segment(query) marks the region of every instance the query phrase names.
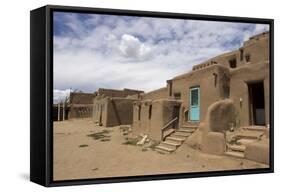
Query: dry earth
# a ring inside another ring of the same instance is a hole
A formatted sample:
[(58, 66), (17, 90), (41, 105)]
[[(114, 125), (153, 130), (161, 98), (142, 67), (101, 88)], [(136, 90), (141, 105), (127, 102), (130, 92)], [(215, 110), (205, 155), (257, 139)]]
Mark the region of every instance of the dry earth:
[[(251, 161), (223, 156), (208, 155), (195, 150), (184, 144), (174, 153), (170, 154), (161, 154), (151, 149), (147, 150), (140, 146), (129, 145), (123, 144), (128, 136), (122, 134), (119, 127), (108, 128), (96, 126), (91, 119), (85, 119), (81, 120), (70, 120), (62, 122), (54, 122), (54, 167), (53, 174), (54, 180), (62, 180), (81, 179), (94, 178), (141, 175), (153, 175), (158, 174), (194, 172), (243, 169), (262, 168), (267, 167), (267, 165), (262, 164)], [(107, 130), (106, 133), (102, 131)]]

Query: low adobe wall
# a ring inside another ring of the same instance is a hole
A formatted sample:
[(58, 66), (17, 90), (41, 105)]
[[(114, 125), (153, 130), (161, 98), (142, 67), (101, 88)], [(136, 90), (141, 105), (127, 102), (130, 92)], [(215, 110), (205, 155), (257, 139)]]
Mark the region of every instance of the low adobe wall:
[(209, 107), (207, 112), (205, 124), (202, 134), (202, 150), (203, 152), (212, 154), (221, 155), (226, 151), (226, 142), (225, 131), (230, 128), (231, 124), (235, 122), (235, 108), (232, 100), (230, 99), (224, 99), (226, 100), (221, 100), (216, 102)]
[(245, 152), (245, 157), (246, 159), (262, 163), (267, 164), (269, 164), (270, 160), (269, 149), (270, 151), (269, 145), (269, 141), (268, 139), (263, 141), (247, 144)]

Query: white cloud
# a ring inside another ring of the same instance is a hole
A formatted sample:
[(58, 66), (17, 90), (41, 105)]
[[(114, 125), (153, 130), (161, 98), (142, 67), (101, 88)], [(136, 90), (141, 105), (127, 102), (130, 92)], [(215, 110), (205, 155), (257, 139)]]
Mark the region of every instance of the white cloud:
[(121, 41), (119, 47), (119, 49), (124, 57), (136, 59), (142, 60), (146, 59), (151, 56), (152, 51), (151, 48), (143, 43), (140, 42), (139, 39), (131, 35), (125, 34), (123, 36), (122, 34)]
[(255, 32), (256, 34), (264, 32), (269, 30), (269, 25), (260, 24), (256, 24), (255, 27)]
[(192, 66), (218, 54), (238, 48), (241, 46), (243, 40), (251, 36), (268, 29), (265, 25), (219, 22), (201, 21), (132, 17), (126, 17), (104, 16), (93, 15), (87, 20), (82, 20), (73, 16), (66, 19), (73, 24), (68, 26), (73, 33), (59, 36), (55, 36), (54, 41), (55, 46), (54, 53), (54, 78), (55, 88), (64, 90), (68, 88), (79, 89), (83, 91), (95, 91), (98, 87), (103, 87), (120, 89), (127, 88), (140, 89), (146, 91), (150, 91), (165, 86), (166, 80), (190, 70)]

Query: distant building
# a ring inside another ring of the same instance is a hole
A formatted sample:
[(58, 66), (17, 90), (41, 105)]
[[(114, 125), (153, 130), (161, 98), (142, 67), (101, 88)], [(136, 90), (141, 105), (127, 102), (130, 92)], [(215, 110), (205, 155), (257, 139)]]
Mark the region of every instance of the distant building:
[(93, 118), (96, 123), (103, 126), (110, 127), (120, 125), (128, 125), (133, 123), (133, 102), (138, 100), (143, 91), (128, 89), (118, 90), (112, 89), (108, 89), (100, 88), (95, 93), (95, 97), (93, 101)]
[(88, 118), (92, 116), (92, 105), (95, 94), (91, 93), (76, 92), (72, 92), (70, 93), (69, 104), (69, 110), (68, 117), (69, 119), (76, 118)]

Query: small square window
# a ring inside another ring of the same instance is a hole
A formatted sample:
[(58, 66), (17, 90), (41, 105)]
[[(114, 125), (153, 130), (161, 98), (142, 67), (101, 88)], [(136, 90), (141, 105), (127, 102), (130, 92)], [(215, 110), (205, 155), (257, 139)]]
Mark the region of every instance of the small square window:
[(237, 66), (237, 64), (236, 59), (233, 59), (229, 60), (230, 69), (231, 68), (236, 68)]
[(246, 54), (245, 58), (246, 62), (250, 62), (251, 56), (250, 58), (250, 54)]
[(175, 99), (180, 100), (181, 98), (181, 93), (175, 93), (174, 96)]

